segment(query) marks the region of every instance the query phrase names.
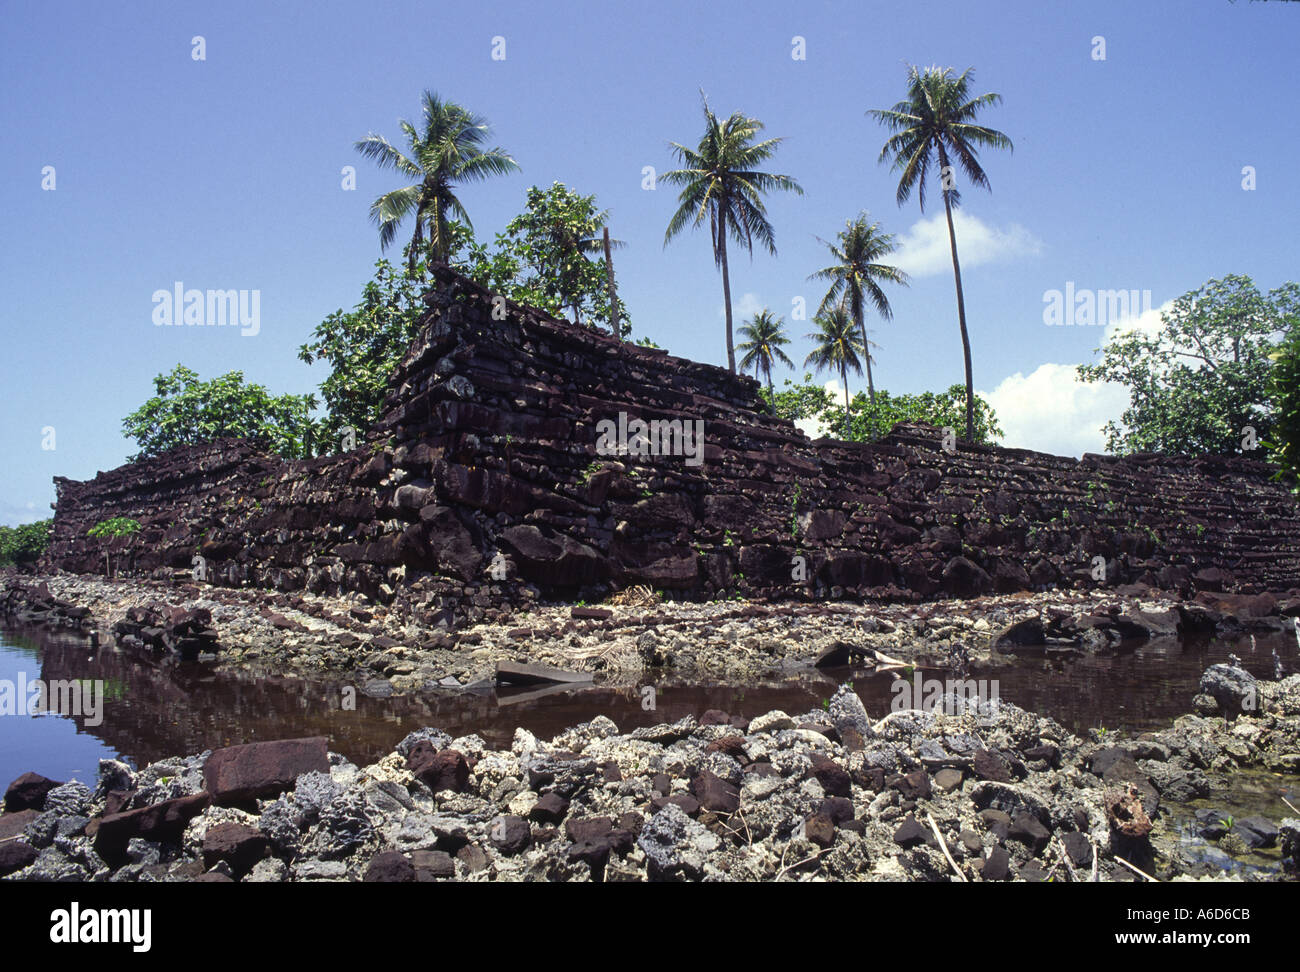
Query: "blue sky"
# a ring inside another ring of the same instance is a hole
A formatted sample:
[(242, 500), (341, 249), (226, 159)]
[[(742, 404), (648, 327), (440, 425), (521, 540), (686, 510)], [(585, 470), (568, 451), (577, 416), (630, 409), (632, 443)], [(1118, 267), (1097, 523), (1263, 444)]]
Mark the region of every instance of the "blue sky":
[[(619, 285), (636, 329), (679, 355), (725, 364), (721, 289), (704, 230), (661, 245), (676, 195), (668, 186), (642, 190), (642, 167), (672, 168), (668, 140), (693, 144), (701, 133), (700, 88), (720, 114), (742, 109), (785, 140), (770, 168), (797, 177), (807, 194), (769, 199), (780, 254), (734, 257), (731, 275), (739, 319), (766, 305), (786, 318), (801, 363), (810, 323), (790, 319), (795, 296), (815, 306), (823, 293), (805, 277), (825, 263), (821, 243), (863, 208), (905, 242), (895, 261), (913, 274), (912, 286), (892, 291), (893, 322), (868, 321), (879, 348), (876, 384), (900, 393), (945, 388), (963, 377), (943, 211), (895, 205), (895, 176), (877, 161), (884, 133), (865, 113), (902, 97), (907, 63), (974, 68), (974, 89), (1004, 96), (984, 120), (1013, 138), (1015, 152), (983, 155), (993, 192), (966, 188), (958, 230), (977, 388), (995, 401), (1009, 444), (1070, 454), (1102, 448), (1099, 426), (1124, 406), (1117, 389), (1081, 388), (1069, 376), (1115, 328), (1045, 326), (1044, 292), (1075, 288), (1149, 290), (1155, 307), (1226, 273), (1249, 273), (1263, 290), (1295, 277), (1293, 219), (1300, 210), (1300, 127), (1292, 123), (1300, 3), (1191, 0), (1065, 4), (1035, 2), (746, 3), (311, 4), (9, 4), (0, 38), (0, 195), (7, 229), (2, 246), (4, 423), (0, 426), (0, 523), (46, 517), (55, 474), (80, 479), (119, 465), (134, 448), (121, 434), (121, 419), (152, 394), (152, 377), (182, 361), (208, 379), (235, 368), (278, 392), (312, 392), (326, 373), (296, 360), (296, 349), (325, 315), (356, 303), (380, 253), (368, 204), (399, 182), (360, 159), (351, 145), (370, 130), (398, 138), (397, 119), (418, 117), (420, 91), (428, 87), (485, 115), (522, 172), (463, 190), (480, 239), (493, 237), (522, 207), (528, 186), (560, 181), (598, 198), (627, 247), (616, 256)], [(259, 290), (261, 331), (154, 327), (152, 294), (177, 282), (197, 288)], [(357, 191), (341, 189), (343, 166), (357, 166)], [(1255, 166), (1257, 189), (1242, 189), (1242, 167)], [(42, 167), (55, 167), (55, 191), (42, 190)], [(192, 59), (193, 37), (204, 37), (207, 60)], [(805, 38), (806, 60), (792, 59), (793, 37)], [(505, 60), (491, 58), (496, 36), (505, 38)], [(1105, 60), (1093, 59), (1097, 36), (1105, 39)]]

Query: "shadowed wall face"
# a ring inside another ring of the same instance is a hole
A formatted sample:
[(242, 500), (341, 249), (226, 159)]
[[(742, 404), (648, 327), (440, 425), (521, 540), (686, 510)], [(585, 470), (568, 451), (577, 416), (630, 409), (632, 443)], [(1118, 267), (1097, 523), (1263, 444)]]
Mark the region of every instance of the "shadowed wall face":
[[(870, 446), (805, 438), (791, 423), (763, 414), (755, 380), (630, 344), (502, 301), (465, 278), (440, 267), (423, 329), (392, 378), (384, 416), (350, 454), (286, 462), (231, 440), (183, 448), (79, 482), (58, 478), (54, 539), (43, 565), (78, 572), (197, 576), (216, 584), (322, 592), (359, 591), (420, 616), (475, 620), (496, 607), (640, 584), (702, 599), (728, 595), (900, 599), (1065, 587), (1099, 588), (1141, 580), (1170, 590), (1288, 590), (1300, 575), (1300, 518), (1294, 498), (1270, 480), (1270, 467), (1243, 459), (1152, 457), (1066, 459), (1021, 450), (945, 445), (942, 429), (907, 424)], [(85, 534), (96, 522), (115, 516), (135, 518), (143, 528), (129, 539), (97, 540)]]

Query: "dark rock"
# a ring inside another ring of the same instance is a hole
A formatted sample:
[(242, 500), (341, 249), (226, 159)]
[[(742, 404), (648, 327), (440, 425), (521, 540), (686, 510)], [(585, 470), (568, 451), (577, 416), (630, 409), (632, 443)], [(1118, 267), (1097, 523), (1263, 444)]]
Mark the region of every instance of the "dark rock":
[(243, 876), (260, 860), (269, 853), (269, 841), (258, 829), (237, 823), (229, 822), (215, 825), (207, 830), (202, 845), (204, 865), (210, 869), (219, 861), (225, 861), (236, 876)]
[(740, 798), (738, 787), (720, 778), (708, 770), (703, 770), (693, 778), (691, 785), (692, 791), (699, 801), (700, 807), (711, 812), (731, 814), (739, 810)]
[(214, 803), (221, 805), (246, 805), (256, 799), (273, 797), (292, 788), (299, 775), (314, 771), (329, 773), (328, 740), (324, 737), (309, 738), (253, 743), (216, 750), (209, 757), (204, 766), (205, 785)]
[(827, 797), (822, 800), (818, 813), (827, 816), (837, 827), (854, 819), (854, 808), (851, 800), (843, 797)]
[(1068, 856), (1075, 867), (1091, 867), (1093, 855), (1093, 849), (1086, 835), (1076, 831), (1065, 834), (1062, 839)]
[(517, 815), (505, 815), (494, 819), (490, 832), (493, 845), (504, 855), (511, 856), (519, 853), (530, 846), (532, 839), (531, 828), (527, 820)]
[(61, 784), (33, 772), (26, 772), (10, 783), (4, 795), (5, 810), (9, 813), (30, 809), (39, 811), (43, 809), (46, 795)]
[(823, 754), (814, 754), (811, 758), (813, 775), (821, 784), (826, 795), (846, 797), (851, 796), (851, 780), (849, 774), (833, 760)]
[(886, 783), (889, 787), (898, 791), (902, 799), (909, 800), (928, 799), (931, 795), (931, 785), (929, 777), (924, 770), (918, 770), (893, 777)]
[(570, 818), (565, 825), (565, 831), (570, 840), (575, 843), (595, 843), (608, 836), (614, 828), (614, 821), (609, 816), (592, 816), (590, 817)]
[(993, 647), (997, 649), (1015, 649), (1030, 646), (1041, 646), (1046, 644), (1046, 632), (1042, 620), (1036, 617), (1021, 620), (1010, 625), (1001, 630), (992, 640)]
[(997, 809), (984, 809), (978, 815), (988, 829), (1000, 839), (1006, 839), (1009, 835), (1012, 822), (1009, 814)]
[(7, 813), (0, 815), (0, 841), (4, 841), (10, 838), (20, 836), (32, 821), (40, 815), (37, 810), (30, 809), (12, 813)]
[(1010, 858), (1004, 847), (998, 845), (993, 847), (984, 861), (981, 874), (984, 881), (1004, 881), (1011, 877)]
[(542, 795), (529, 813), (529, 819), (540, 823), (559, 824), (568, 813), (569, 801), (553, 791)]
[(1240, 837), (1252, 850), (1270, 848), (1277, 845), (1280, 831), (1276, 824), (1264, 817), (1255, 815), (1235, 821), (1232, 832)]
[(428, 878), (450, 878), (455, 876), (455, 867), (453, 859), (447, 852), (440, 850), (418, 850), (411, 853), (411, 863), (416, 872), (417, 880)]
[(694, 817), (700, 812), (700, 802), (694, 797), (685, 793), (680, 793), (666, 797), (662, 796), (653, 798), (651, 802), (652, 809), (657, 813), (670, 804), (677, 806), (690, 817)]
[(822, 848), (828, 847), (834, 842), (835, 834), (835, 825), (829, 816), (823, 813), (817, 813), (807, 818), (805, 822), (805, 834), (808, 840)]
[(206, 791), (193, 795), (180, 797), (149, 806), (101, 818), (93, 823), (97, 825), (93, 835), (95, 851), (110, 864), (125, 863), (127, 846), (132, 837), (162, 843), (175, 843), (179, 840), (190, 820), (209, 806), (212, 800)]
[(39, 852), (29, 844), (21, 840), (13, 839), (0, 842), (0, 878), (31, 865), (38, 858)]
[(468, 764), (463, 754), (456, 750), (447, 749), (434, 753), (416, 747), (408, 761), (407, 768), (434, 793), (450, 790), (457, 793), (464, 792), (468, 784), (469, 774)]
[(416, 869), (410, 860), (402, 853), (394, 850), (387, 850), (376, 854), (371, 860), (362, 879), (367, 883), (412, 883), (416, 881)]
[(914, 816), (908, 816), (896, 830), (893, 836), (894, 842), (906, 850), (924, 843), (932, 837), (927, 828), (916, 820)]
[(942, 573), (942, 589), (949, 595), (960, 598), (972, 598), (988, 593), (993, 589), (993, 582), (990, 576), (981, 568), (966, 558), (958, 556), (951, 559), (944, 567)]
[(984, 749), (980, 749), (975, 753), (973, 763), (973, 771), (980, 779), (1002, 783), (1009, 783), (1012, 779), (1011, 771), (1006, 761), (996, 754)]
[(1018, 841), (1028, 846), (1035, 855), (1039, 854), (1047, 845), (1050, 839), (1050, 833), (1038, 819), (1031, 814), (1022, 812), (1016, 815), (1012, 822), (1007, 835), (1009, 839)]

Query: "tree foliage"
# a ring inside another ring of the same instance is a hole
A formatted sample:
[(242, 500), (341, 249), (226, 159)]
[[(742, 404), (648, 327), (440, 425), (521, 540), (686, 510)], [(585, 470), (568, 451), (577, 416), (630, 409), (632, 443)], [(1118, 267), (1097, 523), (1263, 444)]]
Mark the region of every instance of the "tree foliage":
[(320, 430), (320, 451), (329, 451), (328, 443), (338, 443), (343, 427), (351, 427), (358, 439), (379, 417), (391, 374), (412, 343), (425, 310), (421, 297), (429, 281), (424, 263), (398, 269), (382, 258), (376, 264), (375, 277), (365, 285), (361, 301), (350, 311), (337, 310), (315, 328), (308, 342), (300, 347), (298, 357), (309, 364), (319, 360), (328, 364), (332, 372), (319, 384), (327, 413)]
[[(544, 191), (535, 186), (529, 189), (525, 210), (513, 219), (495, 239), (492, 248), (475, 240), (464, 226), (455, 227), (452, 264), (481, 285), (514, 301), (544, 310), (555, 316), (572, 316), (575, 323), (608, 330), (610, 318), (608, 278), (603, 257), (603, 233), (609, 214), (597, 209), (595, 195), (582, 195), (559, 182)], [(623, 300), (617, 297), (620, 337), (631, 336), (631, 322)], [(623, 242), (611, 239), (611, 248), (622, 248)]]
[(769, 400), (772, 392), (772, 381), (771, 372), (773, 365), (779, 362), (793, 368), (793, 364), (782, 348), (790, 343), (784, 329), (784, 320), (765, 308), (740, 328), (740, 334), (746, 340), (737, 346), (743, 354), (740, 366), (742, 372), (751, 367), (755, 369), (755, 379), (765, 378), (769, 392)]
[[(966, 397), (964, 384), (956, 383), (943, 392), (892, 395), (884, 389), (878, 389), (874, 400), (860, 392), (854, 397), (850, 407), (847, 438), (851, 441), (870, 442), (887, 435), (898, 422), (923, 422), (942, 428), (949, 427), (960, 433), (965, 427)], [(975, 444), (996, 444), (1003, 434), (992, 406), (980, 396), (975, 396)], [(822, 420), (830, 429), (842, 429), (845, 423), (843, 409), (833, 403), (821, 413)]]
[(177, 446), (200, 444), (224, 437), (244, 438), (267, 450), (292, 459), (310, 455), (316, 427), (311, 415), (317, 404), (314, 395), (271, 395), (263, 385), (246, 383), (242, 371), (233, 371), (209, 381), (201, 381), (196, 373), (179, 363), (170, 374), (159, 374), (154, 380), (156, 395), (123, 420), (123, 435), (136, 441), (140, 450), (130, 461), (153, 456)]
[(932, 170), (939, 180), (947, 220), (957, 296), (959, 327), (964, 356), (966, 405), (963, 423), (968, 441), (975, 437), (975, 400), (970, 343), (952, 210), (960, 205), (961, 199), (954, 175), (959, 168), (973, 185), (991, 190), (990, 183), (977, 155), (982, 148), (1012, 149), (1012, 141), (1002, 132), (974, 123), (981, 112), (1002, 102), (996, 92), (972, 96), (970, 90), (971, 68), (956, 76), (951, 68), (932, 66), (921, 71), (909, 64), (907, 97), (889, 109), (867, 112), (891, 133), (882, 149), (879, 161), (888, 161), (900, 176), (895, 199), (901, 207), (916, 189), (920, 210), (924, 212), (929, 174)]
[(1271, 355), (1282, 332), (1293, 329), (1300, 320), (1300, 287), (1291, 282), (1263, 296), (1248, 276), (1227, 275), (1179, 297), (1162, 317), (1159, 332), (1128, 330), (1103, 347), (1101, 363), (1079, 366), (1078, 375), (1085, 382), (1114, 382), (1127, 387), (1131, 401), (1119, 420), (1106, 423), (1107, 449), (1115, 453), (1146, 452), (1225, 455), (1247, 453), (1262, 457), (1251, 446), (1271, 437), (1276, 414), (1270, 399)]
[(370, 217), (379, 229), (381, 248), (386, 249), (394, 241), (399, 225), (410, 215), (414, 231), (407, 251), (408, 269), (412, 271), (421, 259), (445, 260), (452, 249), (451, 224), (454, 218), (472, 227), (469, 216), (455, 191), (458, 185), (516, 171), (519, 165), (500, 148), (485, 146), (490, 130), (486, 119), (427, 90), (422, 95), (422, 123), (420, 128), (403, 119), (399, 124), (408, 146), (405, 152), (390, 143), (384, 136), (371, 133), (354, 145), (364, 157), (413, 181), (409, 185), (383, 194), (372, 203)]
[(1274, 363), (1269, 382), (1270, 398), (1274, 409), (1272, 430), (1267, 443), (1271, 458), (1279, 467), (1278, 478), (1293, 489), (1300, 487), (1300, 326), (1292, 325), (1290, 331), (1270, 358)]
[(695, 150), (674, 142), (669, 145), (683, 167), (662, 174), (662, 181), (680, 187), (679, 205), (665, 232), (665, 245), (688, 226), (699, 227), (708, 221), (715, 264), (722, 272), (729, 371), (736, 373), (727, 242), (729, 237), (751, 254), (755, 241), (775, 256), (775, 235), (762, 199), (764, 194), (776, 189), (803, 194), (802, 188), (791, 176), (764, 172), (758, 167), (772, 158), (782, 139), (774, 138), (756, 141), (764, 123), (738, 112), (721, 121), (704, 100), (705, 131)]
[[(809, 278), (828, 282), (830, 286), (819, 307), (819, 313), (825, 313), (840, 302), (845, 304), (860, 331), (863, 346), (868, 349), (872, 346), (865, 327), (865, 305), (870, 302), (884, 321), (892, 319), (892, 306), (880, 285), (882, 281), (907, 286), (908, 278), (902, 270), (879, 261), (897, 248), (894, 235), (881, 232), (879, 222), (871, 222), (868, 213), (862, 212), (856, 219), (848, 221), (834, 243), (820, 240), (830, 252), (835, 263), (812, 274)], [(873, 358), (868, 352), (864, 357), (870, 398), (875, 394), (871, 365)]]
[[(846, 437), (851, 441), (870, 442), (887, 435), (898, 422), (918, 422), (961, 430), (965, 421), (965, 387), (959, 383), (942, 392), (891, 395), (887, 390), (877, 388), (875, 400), (860, 392), (851, 399)], [(813, 383), (813, 374), (805, 373), (801, 384), (785, 379), (783, 390), (772, 395), (765, 389), (762, 396), (773, 405), (774, 415), (794, 421), (812, 419), (839, 436), (843, 436), (846, 424), (844, 406), (822, 385)], [(976, 396), (976, 443), (995, 444), (1004, 435), (992, 406), (982, 397)]]
[(26, 566), (36, 561), (48, 547), (51, 539), (53, 519), (47, 519), (14, 527), (0, 526), (0, 566)]
[(760, 394), (767, 401), (772, 412), (777, 417), (793, 421), (818, 418), (826, 408), (834, 404), (834, 398), (823, 385), (814, 383), (812, 373), (804, 373), (802, 384), (795, 384), (790, 378), (784, 379), (783, 391), (775, 392), (770, 389), (763, 389)]

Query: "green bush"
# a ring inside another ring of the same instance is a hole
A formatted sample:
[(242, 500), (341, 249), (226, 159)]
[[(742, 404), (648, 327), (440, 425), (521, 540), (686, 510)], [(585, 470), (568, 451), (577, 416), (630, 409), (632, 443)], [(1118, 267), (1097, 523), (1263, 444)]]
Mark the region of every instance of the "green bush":
[(0, 565), (26, 565), (34, 562), (48, 548), (51, 538), (52, 518), (16, 527), (0, 527)]
[(141, 524), (134, 519), (122, 517), (115, 517), (98, 522), (87, 531), (88, 536), (98, 538), (113, 538), (129, 536), (140, 531)]

